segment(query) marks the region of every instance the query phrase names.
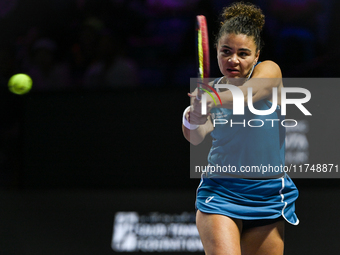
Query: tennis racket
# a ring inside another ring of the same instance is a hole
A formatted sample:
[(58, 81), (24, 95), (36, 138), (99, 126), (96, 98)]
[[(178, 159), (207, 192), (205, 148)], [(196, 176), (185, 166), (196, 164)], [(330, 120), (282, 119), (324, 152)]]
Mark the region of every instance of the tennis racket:
[(197, 99), (200, 99), (202, 94), (202, 84), (205, 84), (205, 78), (208, 78), (210, 73), (209, 45), (208, 34), (207, 24), (205, 16), (201, 15), (197, 15), (196, 17), (197, 21), (196, 26), (196, 49), (197, 57), (198, 79), (199, 77), (197, 84)]

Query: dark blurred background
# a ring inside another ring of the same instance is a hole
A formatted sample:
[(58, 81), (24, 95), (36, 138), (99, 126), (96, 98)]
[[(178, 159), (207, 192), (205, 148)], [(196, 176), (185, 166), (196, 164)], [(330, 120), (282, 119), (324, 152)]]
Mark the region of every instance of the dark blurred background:
[[(114, 214), (119, 211), (137, 211), (141, 213), (156, 211), (175, 213), (194, 210), (195, 191), (199, 179), (190, 179), (189, 166), (190, 146), (181, 133), (181, 114), (189, 102), (188, 96), (190, 78), (196, 76), (195, 39), (195, 15), (202, 14), (207, 17), (210, 39), (211, 77), (220, 76), (215, 58), (214, 40), (220, 22), (219, 15), (223, 7), (233, 2), (217, 0), (13, 0), (0, 0), (0, 98), (1, 102), (0, 147), (0, 197), (3, 202), (0, 211), (0, 254), (110, 254), (114, 252), (110, 247)], [(263, 35), (265, 45), (259, 60), (273, 60), (281, 66), (284, 77), (297, 78), (307, 77), (320, 78), (338, 77), (340, 49), (339, 0), (256, 0), (251, 2), (260, 6), (267, 18)], [(290, 254), (298, 243), (302, 254), (323, 254), (324, 248), (320, 243), (327, 243), (327, 254), (336, 254), (340, 247), (328, 234), (336, 236), (340, 231), (325, 225), (325, 218), (334, 217), (339, 208), (334, 201), (340, 193), (338, 179), (297, 179), (301, 197), (297, 204), (301, 225), (287, 230), (287, 249)], [(326, 131), (321, 142), (315, 139), (320, 133), (312, 130), (307, 137), (310, 145), (309, 158), (313, 163), (338, 163), (337, 148), (339, 119), (334, 114), (327, 119), (332, 133)], [(9, 78), (15, 73), (27, 73), (33, 78), (33, 88), (29, 93), (21, 96), (10, 93), (7, 86)], [(336, 108), (338, 87), (334, 85), (330, 91), (317, 91), (315, 95), (325, 93), (331, 96), (323, 99), (319, 113), (323, 117), (322, 105), (332, 102)], [(340, 226), (339, 219), (330, 224)]]

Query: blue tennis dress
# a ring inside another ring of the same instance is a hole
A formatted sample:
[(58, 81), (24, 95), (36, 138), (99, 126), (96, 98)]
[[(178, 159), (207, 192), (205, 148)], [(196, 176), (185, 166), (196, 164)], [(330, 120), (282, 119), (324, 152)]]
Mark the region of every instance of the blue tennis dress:
[[(281, 107), (277, 106), (274, 112), (269, 115), (255, 115), (245, 106), (244, 115), (233, 115), (232, 109), (220, 108), (213, 108), (211, 112), (212, 121), (215, 122), (215, 127), (211, 134), (213, 141), (208, 157), (208, 164), (207, 169), (213, 169), (202, 174), (201, 181), (197, 190), (196, 209), (206, 213), (220, 214), (234, 218), (247, 220), (274, 219), (281, 216), (289, 223), (296, 225), (300, 222), (295, 213), (295, 202), (299, 193), (294, 183), (284, 171), (285, 153), (285, 129), (281, 122), (285, 119), (280, 112)], [(256, 110), (270, 110), (273, 104), (267, 100), (261, 100), (253, 104)]]

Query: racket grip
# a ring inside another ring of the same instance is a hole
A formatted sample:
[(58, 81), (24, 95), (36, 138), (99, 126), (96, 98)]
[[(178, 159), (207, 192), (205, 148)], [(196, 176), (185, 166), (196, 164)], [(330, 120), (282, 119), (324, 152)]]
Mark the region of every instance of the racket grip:
[(201, 100), (202, 92), (199, 85), (198, 87), (197, 85), (197, 93), (196, 98), (197, 100)]

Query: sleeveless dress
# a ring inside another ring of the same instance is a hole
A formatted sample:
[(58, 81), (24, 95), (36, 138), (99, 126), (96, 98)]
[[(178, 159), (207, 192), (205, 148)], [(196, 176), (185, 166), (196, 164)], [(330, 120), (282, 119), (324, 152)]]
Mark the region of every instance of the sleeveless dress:
[[(244, 115), (233, 115), (232, 109), (220, 108), (213, 108), (211, 112), (212, 121), (215, 121), (215, 127), (211, 134), (213, 141), (208, 157), (208, 164), (207, 169), (214, 169), (214, 171), (207, 171), (203, 174), (197, 190), (196, 201), (196, 209), (206, 213), (219, 214), (239, 219), (251, 220), (275, 219), (282, 216), (289, 223), (296, 225), (300, 222), (295, 213), (295, 202), (299, 194), (295, 185), (288, 175), (283, 171), (285, 159), (285, 129), (281, 124), (283, 117), (280, 113), (280, 108), (279, 105), (271, 115), (255, 115), (245, 106)], [(269, 100), (261, 100), (253, 104), (254, 108), (260, 110), (267, 110), (273, 106)]]

